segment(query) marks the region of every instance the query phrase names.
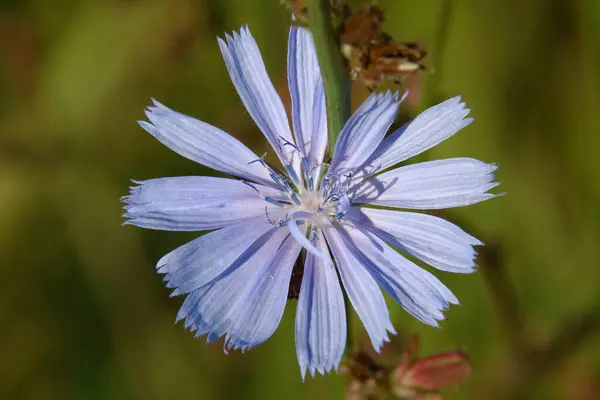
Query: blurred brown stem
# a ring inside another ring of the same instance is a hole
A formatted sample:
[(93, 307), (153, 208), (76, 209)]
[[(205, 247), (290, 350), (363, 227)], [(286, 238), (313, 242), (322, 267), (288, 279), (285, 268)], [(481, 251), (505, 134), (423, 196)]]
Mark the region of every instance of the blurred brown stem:
[(484, 261), (484, 265), (481, 269), (482, 274), (491, 293), (495, 304), (500, 315), (501, 321), (508, 336), (513, 350), (517, 352), (522, 350), (524, 335), (524, 320), (518, 304), (517, 296), (514, 288), (511, 283), (509, 276), (501, 256), (500, 246), (496, 244), (490, 244), (482, 249), (481, 254)]
[(481, 271), (494, 300), (510, 342), (511, 352), (507, 356), (510, 374), (495, 377), (496, 381), (486, 386), (483, 393), (489, 394), (493, 399), (516, 398), (523, 398), (531, 386), (532, 382), (562, 367), (569, 357), (576, 353), (590, 336), (600, 331), (600, 304), (595, 305), (591, 308), (569, 318), (560, 324), (556, 334), (544, 345), (536, 345), (527, 338), (525, 330), (524, 317), (519, 307), (515, 290), (510, 281), (505, 265), (500, 256), (501, 250), (498, 244), (486, 246), (481, 253), (485, 264)]
[(577, 352), (587, 338), (600, 331), (600, 303), (591, 308), (575, 316), (569, 318), (561, 324), (561, 327), (553, 338), (543, 348), (533, 352), (532, 356), (529, 359), (529, 366), (533, 373), (539, 375), (550, 372), (559, 367), (572, 355)]

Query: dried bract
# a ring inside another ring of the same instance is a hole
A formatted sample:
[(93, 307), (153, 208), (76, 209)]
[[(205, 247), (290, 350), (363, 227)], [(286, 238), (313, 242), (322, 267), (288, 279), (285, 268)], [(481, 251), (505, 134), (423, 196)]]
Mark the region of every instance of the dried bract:
[(416, 42), (394, 41), (390, 35), (382, 31), (381, 27), (384, 20), (383, 10), (376, 6), (371, 6), (350, 16), (343, 24), (341, 38), (341, 51), (348, 61), (351, 79), (355, 81), (360, 81), (372, 91), (383, 81), (390, 80), (398, 83), (411, 74), (426, 69), (423, 62), (428, 53)]

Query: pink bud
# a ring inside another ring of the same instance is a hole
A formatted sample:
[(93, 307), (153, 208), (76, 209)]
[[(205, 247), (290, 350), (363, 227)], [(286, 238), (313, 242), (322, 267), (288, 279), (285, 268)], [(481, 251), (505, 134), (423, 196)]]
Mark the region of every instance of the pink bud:
[(470, 363), (465, 353), (460, 351), (450, 351), (435, 354), (428, 357), (415, 360), (408, 369), (399, 368), (396, 372), (396, 380), (399, 385), (427, 390), (434, 390), (455, 385), (467, 378), (471, 374), (472, 368)]

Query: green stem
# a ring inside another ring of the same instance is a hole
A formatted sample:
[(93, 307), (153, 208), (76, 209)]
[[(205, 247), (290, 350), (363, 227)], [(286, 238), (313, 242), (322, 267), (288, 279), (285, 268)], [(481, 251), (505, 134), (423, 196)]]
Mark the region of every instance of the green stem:
[(318, 61), (323, 79), (327, 112), (329, 147), (329, 154), (332, 159), (337, 138), (349, 116), (350, 104), (349, 100), (350, 88), (348, 74), (340, 50), (339, 37), (334, 30), (331, 23), (330, 0), (307, 0), (309, 23), (314, 39)]
[(428, 81), (425, 98), (425, 104), (431, 105), (440, 102), (443, 98), (442, 94), (443, 74), (445, 69), (444, 62), (444, 53), (447, 47), (450, 30), (455, 7), (455, 0), (445, 0), (442, 4), (436, 36), (436, 43), (432, 53), (433, 59), (432, 66), (436, 72), (428, 77)]

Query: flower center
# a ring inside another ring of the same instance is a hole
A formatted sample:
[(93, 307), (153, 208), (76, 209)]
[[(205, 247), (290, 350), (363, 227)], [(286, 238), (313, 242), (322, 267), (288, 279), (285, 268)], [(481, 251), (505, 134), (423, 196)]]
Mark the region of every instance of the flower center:
[[(355, 192), (349, 193), (351, 175), (338, 176), (327, 173), (320, 177), (321, 166), (315, 166), (311, 169), (308, 161), (294, 145), (295, 150), (301, 157), (300, 174), (296, 173), (291, 162), (285, 162), (284, 166), (289, 175), (276, 172), (264, 161), (264, 156), (252, 162), (260, 162), (268, 171), (276, 187), (287, 195), (287, 199), (276, 199), (264, 196), (255, 186), (247, 182), (243, 182), (254, 189), (265, 201), (265, 216), (271, 224), (289, 229), (291, 235), (308, 251), (329, 262), (329, 258), (314, 246), (317, 230), (331, 223), (340, 223), (353, 202)], [(276, 219), (270, 218), (269, 209), (273, 210), (278, 209), (285, 212), (285, 217)], [(303, 226), (301, 230), (298, 226)]]

